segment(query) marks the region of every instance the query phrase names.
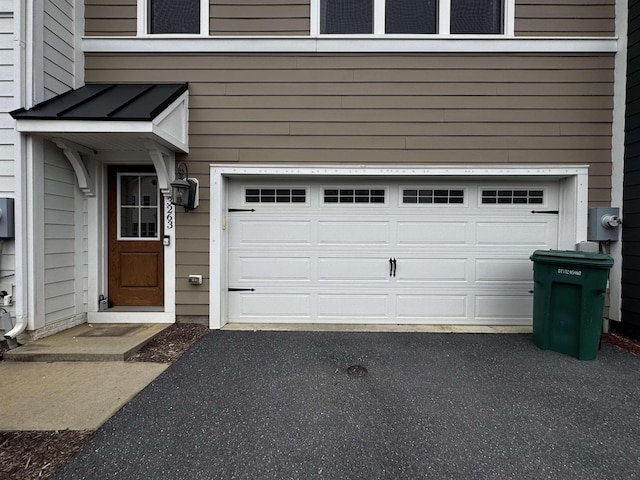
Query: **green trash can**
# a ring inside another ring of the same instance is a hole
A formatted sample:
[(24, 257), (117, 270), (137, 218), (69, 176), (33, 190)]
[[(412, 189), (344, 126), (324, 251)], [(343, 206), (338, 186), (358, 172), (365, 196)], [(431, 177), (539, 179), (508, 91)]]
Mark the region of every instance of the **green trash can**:
[(602, 331), (604, 301), (609, 271), (614, 262), (610, 255), (584, 252), (551, 250), (537, 250), (529, 257), (534, 263), (534, 291), (533, 328), (534, 342), (540, 349), (551, 350), (573, 356), (581, 360), (592, 360), (596, 358)]

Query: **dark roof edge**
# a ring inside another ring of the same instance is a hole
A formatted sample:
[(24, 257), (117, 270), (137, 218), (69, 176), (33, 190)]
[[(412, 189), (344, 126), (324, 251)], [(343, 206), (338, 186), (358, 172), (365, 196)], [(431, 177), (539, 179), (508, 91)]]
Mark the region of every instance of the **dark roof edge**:
[[(162, 83), (152, 84), (140, 82), (141, 83), (88, 83), (76, 89), (71, 89), (35, 105), (29, 109), (22, 107), (8, 112), (15, 120), (17, 115), (37, 107), (41, 107), (58, 100), (62, 97), (70, 94), (86, 86), (104, 86), (104, 90), (114, 86), (144, 85), (157, 86), (173, 86), (180, 87), (176, 92), (169, 97), (160, 105), (151, 112), (151, 119), (159, 114), (184, 93), (188, 88), (188, 82), (182, 83)], [(34, 120), (46, 120), (61, 119), (58, 117), (53, 117), (49, 118), (30, 118)], [(66, 120), (82, 120), (93, 121), (85, 118), (77, 118), (67, 117)], [(125, 119), (132, 121), (144, 120), (150, 120), (146, 118), (136, 119)], [(101, 119), (109, 121), (118, 121), (118, 119)]]
[[(164, 102), (154, 109), (151, 113), (151, 117), (154, 118), (162, 112), (188, 90), (188, 83), (184, 83), (174, 94), (167, 98)], [(157, 84), (157, 86), (164, 85), (162, 84)], [(176, 84), (170, 84), (173, 85), (178, 85)]]

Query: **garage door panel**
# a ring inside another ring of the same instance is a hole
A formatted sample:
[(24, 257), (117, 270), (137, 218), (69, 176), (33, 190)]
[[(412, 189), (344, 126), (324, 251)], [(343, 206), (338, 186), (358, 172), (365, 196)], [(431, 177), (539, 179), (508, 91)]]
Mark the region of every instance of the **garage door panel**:
[(440, 318), (455, 319), (463, 319), (467, 318), (467, 295), (440, 295), (418, 294), (400, 294), (396, 296), (396, 314), (398, 318), (405, 319), (427, 319), (431, 320)]
[(283, 294), (247, 292), (230, 292), (229, 299), (229, 315), (237, 321), (249, 321), (257, 319), (284, 318), (296, 318), (302, 320), (311, 318), (311, 294)]
[(230, 232), (229, 239), (231, 244), (240, 246), (245, 245), (268, 244), (279, 245), (288, 245), (293, 244), (304, 245), (308, 245), (310, 241), (311, 222), (307, 220), (292, 221), (276, 220), (234, 219), (229, 228)]
[(318, 223), (318, 244), (323, 245), (363, 245), (361, 246), (373, 245), (377, 246), (389, 244), (390, 221), (360, 221), (356, 220), (342, 221), (328, 221), (320, 220)]
[(469, 222), (455, 222), (439, 220), (435, 220), (429, 221), (397, 221), (397, 244), (402, 246), (411, 245), (466, 245), (468, 242), (468, 234)]
[(553, 235), (548, 221), (532, 222), (524, 222), (510, 221), (494, 222), (478, 222), (476, 225), (476, 240), (477, 245), (496, 246), (504, 247), (515, 246), (543, 247), (549, 244), (557, 237), (557, 233)]
[(467, 265), (468, 261), (464, 258), (445, 258), (435, 259), (413, 258), (403, 256), (397, 259), (397, 282), (465, 282), (467, 279)]
[(338, 294), (326, 294), (322, 293), (318, 295), (318, 317), (322, 319), (348, 319), (359, 318), (375, 320), (388, 318), (388, 295), (383, 293), (376, 295), (354, 294), (350, 293)]
[[(351, 203), (324, 205), (322, 192), (325, 182), (306, 179), (307, 203), (299, 205), (273, 203), (257, 206), (254, 212), (231, 212), (227, 230), (228, 260), (228, 287), (255, 290), (229, 292), (228, 320), (242, 322), (334, 323), (481, 324), (487, 325), (530, 324), (532, 313), (532, 264), (529, 257), (534, 250), (557, 248), (558, 214), (532, 215), (531, 207), (520, 205), (485, 205), (479, 193), (484, 180), (456, 180), (456, 189), (465, 191), (464, 205), (439, 205), (418, 201), (410, 205), (402, 204), (404, 184), (421, 191), (415, 180), (391, 179), (385, 190), (388, 194), (385, 206)], [(557, 197), (558, 183), (544, 183), (546, 200)], [(237, 188), (238, 198), (229, 198), (230, 206), (242, 208), (241, 188)], [(395, 275), (388, 260), (396, 259)], [(431, 191), (433, 184), (426, 181), (425, 191)], [(559, 208), (545, 203), (545, 209)], [(349, 181), (340, 181), (347, 189)]]
[(517, 320), (530, 321), (533, 307), (533, 295), (477, 295), (475, 298), (475, 318), (479, 320), (501, 319), (506, 320)]
[(241, 254), (230, 254), (229, 259), (234, 268), (230, 270), (229, 277), (229, 281), (233, 283), (240, 282), (261, 282), (284, 281), (309, 281), (311, 278), (310, 258), (272, 257), (264, 257), (244, 256)]
[(533, 285), (533, 279), (532, 262), (528, 259), (481, 258), (476, 260), (475, 277), (476, 282), (524, 282)]
[(389, 260), (379, 256), (377, 257), (354, 258), (350, 257), (323, 257), (318, 260), (318, 280), (322, 282), (331, 281), (345, 281), (368, 282), (374, 281), (381, 282), (387, 282), (389, 278)]

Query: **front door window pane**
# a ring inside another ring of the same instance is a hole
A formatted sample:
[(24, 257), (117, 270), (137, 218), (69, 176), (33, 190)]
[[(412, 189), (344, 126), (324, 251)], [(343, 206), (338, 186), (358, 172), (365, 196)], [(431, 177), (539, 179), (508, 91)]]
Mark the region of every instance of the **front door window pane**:
[(373, 0), (321, 0), (321, 33), (326, 34), (368, 34), (373, 32)]
[(134, 207), (127, 207), (123, 206), (121, 209), (121, 226), (120, 233), (121, 237), (132, 238), (138, 237), (138, 209)]
[(385, 8), (386, 12), (385, 25), (386, 34), (432, 34), (436, 33), (437, 15), (437, 4), (436, 0), (386, 0)]
[(159, 194), (156, 175), (149, 175), (120, 174), (119, 183), (119, 227), (120, 239), (159, 239)]
[(503, 0), (451, 0), (451, 15), (450, 30), (452, 34), (498, 34), (502, 33), (503, 15)]
[(200, 34), (200, 8), (201, 0), (149, 0), (149, 33), (156, 34)]

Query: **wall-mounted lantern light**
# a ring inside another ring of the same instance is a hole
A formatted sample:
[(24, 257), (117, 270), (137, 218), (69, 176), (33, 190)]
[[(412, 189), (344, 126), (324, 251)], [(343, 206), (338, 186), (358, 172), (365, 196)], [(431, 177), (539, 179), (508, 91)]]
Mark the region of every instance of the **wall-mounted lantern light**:
[(199, 183), (197, 179), (193, 178), (188, 178), (188, 170), (186, 164), (183, 162), (179, 162), (177, 166), (176, 171), (177, 179), (171, 182), (172, 191), (171, 200), (172, 204), (179, 206), (183, 206), (186, 212), (193, 209), (197, 208), (199, 203)]

